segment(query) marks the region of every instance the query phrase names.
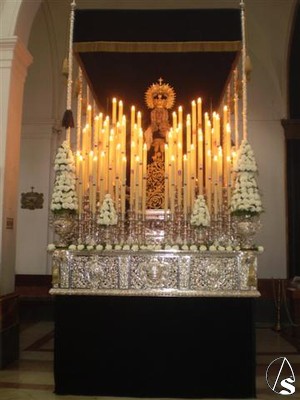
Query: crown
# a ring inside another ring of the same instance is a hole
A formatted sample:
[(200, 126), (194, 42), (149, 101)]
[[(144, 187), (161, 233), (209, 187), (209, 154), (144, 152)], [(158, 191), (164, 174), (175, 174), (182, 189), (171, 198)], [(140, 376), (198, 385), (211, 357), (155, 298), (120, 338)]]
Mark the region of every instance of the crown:
[(147, 90), (145, 94), (145, 100), (148, 108), (152, 109), (156, 107), (162, 107), (167, 109), (171, 109), (174, 104), (176, 95), (174, 89), (170, 85), (166, 83), (162, 83), (164, 79), (159, 78), (157, 83), (153, 83)]

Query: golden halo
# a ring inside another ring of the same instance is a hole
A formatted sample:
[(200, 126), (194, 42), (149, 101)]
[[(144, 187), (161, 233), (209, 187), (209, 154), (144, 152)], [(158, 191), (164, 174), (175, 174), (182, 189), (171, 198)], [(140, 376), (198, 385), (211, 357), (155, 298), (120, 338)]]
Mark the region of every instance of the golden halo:
[(175, 100), (176, 95), (174, 89), (168, 84), (162, 83), (162, 78), (161, 78), (157, 81), (160, 83), (154, 83), (149, 87), (145, 93), (145, 99), (147, 106), (151, 109), (155, 108), (155, 106), (154, 102), (156, 99), (158, 95), (163, 95), (163, 96), (165, 100), (165, 108), (170, 109), (173, 107)]

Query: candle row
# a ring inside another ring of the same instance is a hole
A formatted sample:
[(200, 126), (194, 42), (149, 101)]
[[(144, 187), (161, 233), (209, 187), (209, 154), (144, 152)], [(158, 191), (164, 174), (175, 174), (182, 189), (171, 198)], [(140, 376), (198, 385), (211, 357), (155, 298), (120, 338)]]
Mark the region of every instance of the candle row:
[[(166, 213), (174, 214), (176, 207), (187, 216), (191, 211), (197, 194), (205, 194), (209, 209), (217, 213), (223, 205), (223, 189), (227, 189), (227, 197), (230, 198), (231, 174), (235, 154), (231, 146), (231, 133), (228, 107), (224, 106), (221, 117), (215, 112), (210, 116), (202, 111), (202, 100), (199, 98), (191, 103), (191, 111), (184, 120), (182, 107), (172, 113), (172, 125), (166, 137), (164, 157), (164, 175), (165, 179), (164, 194), (164, 208)], [(77, 131), (77, 149), (76, 164), (77, 186), (79, 201), (79, 212), (82, 212), (84, 196), (89, 195), (89, 203), (91, 211), (95, 214), (97, 201), (102, 202), (106, 193), (110, 194), (115, 201), (117, 210), (125, 218), (126, 206), (126, 170), (127, 166), (126, 149), (126, 117), (123, 113), (123, 102), (113, 98), (112, 103), (112, 110), (111, 115), (104, 118), (103, 114), (93, 115), (93, 108), (88, 104), (86, 111), (84, 128)], [(132, 105), (130, 123), (130, 188), (129, 205), (131, 210), (137, 215), (145, 216), (146, 210), (147, 186), (147, 147), (145, 143), (141, 122), (141, 115)]]

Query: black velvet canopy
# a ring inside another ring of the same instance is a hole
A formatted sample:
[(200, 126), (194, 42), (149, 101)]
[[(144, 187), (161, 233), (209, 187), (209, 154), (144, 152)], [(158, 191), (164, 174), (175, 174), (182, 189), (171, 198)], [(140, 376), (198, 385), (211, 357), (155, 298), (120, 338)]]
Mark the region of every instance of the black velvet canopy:
[[(144, 94), (149, 85), (157, 81), (161, 77), (175, 89), (176, 95), (176, 108), (181, 104), (186, 110), (190, 110), (190, 101), (200, 96), (203, 98), (204, 110), (216, 109), (222, 96), (224, 88), (230, 72), (236, 61), (238, 52), (230, 43), (239, 43), (241, 39), (240, 18), (240, 9), (219, 9), (215, 10), (77, 10), (75, 18), (74, 47), (80, 44), (80, 50), (77, 55), (90, 83), (100, 110), (108, 112), (112, 96), (124, 101), (126, 114), (133, 103), (148, 119), (148, 114), (144, 99)], [(93, 51), (93, 45), (98, 42), (146, 43), (177, 42), (190, 42), (194, 43), (205, 42), (210, 51), (176, 51), (172, 52), (120, 51)], [(225, 51), (218, 51), (215, 46), (221, 43)]]

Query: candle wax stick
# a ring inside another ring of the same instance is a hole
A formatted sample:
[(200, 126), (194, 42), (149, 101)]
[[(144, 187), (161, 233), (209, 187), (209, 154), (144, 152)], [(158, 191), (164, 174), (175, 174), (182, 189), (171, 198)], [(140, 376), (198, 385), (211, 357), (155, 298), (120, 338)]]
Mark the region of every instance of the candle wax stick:
[(112, 100), (112, 125), (115, 126), (117, 121), (117, 100), (118, 99), (114, 98)]

